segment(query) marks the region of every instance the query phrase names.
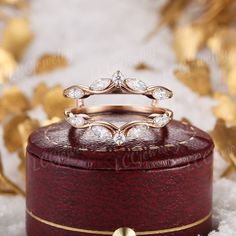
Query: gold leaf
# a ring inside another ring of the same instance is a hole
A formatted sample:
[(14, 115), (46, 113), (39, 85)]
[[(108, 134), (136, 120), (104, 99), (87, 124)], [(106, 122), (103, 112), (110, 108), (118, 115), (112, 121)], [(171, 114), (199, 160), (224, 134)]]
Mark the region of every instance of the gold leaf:
[(207, 26), (212, 23), (216, 25), (228, 25), (236, 20), (235, 9), (235, 0), (229, 0), (221, 1), (209, 0), (207, 1), (206, 2), (205, 11), (201, 15), (199, 21), (203, 26)]
[(191, 1), (189, 0), (176, 0), (174, 1), (170, 0), (166, 2), (166, 3), (160, 10), (160, 19), (158, 23), (154, 29), (148, 34), (147, 39), (149, 39), (157, 33), (162, 26), (167, 25), (172, 28), (175, 27), (178, 22), (179, 19), (182, 15), (184, 11)]
[(30, 103), (29, 101), (22, 91), (17, 87), (13, 87), (3, 91), (3, 94), (1, 98), (0, 99), (0, 106), (1, 110), (0, 115), (0, 120), (1, 120), (8, 114), (17, 114), (25, 111), (30, 109)]
[(225, 67), (223, 68), (227, 71), (229, 71), (233, 68), (235, 68), (236, 64), (236, 43), (228, 45), (224, 48), (224, 55), (222, 59), (221, 57), (221, 64)]
[(198, 25), (194, 25), (192, 24), (193, 25), (188, 25), (181, 27), (176, 28), (174, 32), (174, 48), (178, 61), (182, 62), (187, 60), (191, 60), (195, 58), (196, 55), (199, 50), (203, 45), (205, 41), (206, 35), (206, 29)]
[[(236, 126), (231, 127), (227, 127), (224, 120), (220, 119), (218, 119), (214, 128), (210, 133), (214, 141), (216, 148), (222, 157), (232, 165), (233, 165), (235, 170), (236, 164), (236, 146), (235, 142), (236, 138)], [(232, 172), (232, 168), (230, 166), (224, 173), (223, 175), (227, 175)]]
[(28, 5), (26, 1), (24, 0), (0, 0), (0, 4), (3, 4), (16, 7), (18, 8), (25, 7)]
[(215, 93), (214, 96), (214, 98), (220, 103), (215, 107), (213, 108), (213, 112), (216, 117), (225, 120), (228, 124), (235, 125), (236, 125), (236, 103), (228, 96), (224, 94), (219, 93)]
[(5, 176), (2, 163), (1, 154), (0, 156), (0, 194), (11, 194), (16, 195), (14, 194), (19, 194), (23, 196), (25, 196), (25, 193), (15, 184), (8, 178)]
[(208, 39), (207, 44), (207, 45), (212, 51), (214, 53), (219, 57), (223, 57), (222, 58), (226, 56), (225, 53), (226, 53), (225, 51), (227, 46), (234, 44), (236, 36), (236, 33), (234, 29), (227, 27), (219, 27), (213, 35)]
[(192, 124), (190, 120), (188, 118), (184, 117), (181, 119), (181, 122), (185, 124), (190, 125)]
[(13, 117), (5, 124), (4, 125), (3, 130), (4, 128), (4, 132), (3, 136), (5, 145), (9, 152), (14, 152), (18, 150), (22, 147), (22, 143), (20, 134), (18, 128), (17, 128), (19, 124), (20, 124), (27, 120), (28, 118), (26, 114), (20, 114)]
[(148, 70), (154, 70), (154, 68), (143, 62), (140, 63), (136, 64), (138, 65), (135, 65), (134, 69), (139, 71)]
[(70, 100), (72, 99), (65, 98), (63, 95), (63, 90), (61, 86), (55, 86), (55, 87), (51, 89), (46, 93), (44, 97), (43, 104), (44, 109), (47, 114), (49, 119), (56, 117), (63, 118), (64, 116), (64, 109), (72, 106), (73, 104), (74, 103)]
[(1, 104), (1, 98), (0, 100), (0, 123), (7, 115), (7, 111), (4, 109), (3, 108)]
[(13, 74), (15, 70), (17, 65), (15, 60), (9, 52), (2, 48), (0, 48), (0, 84), (7, 82), (9, 79)]
[(168, 25), (172, 27), (174, 27), (178, 21), (181, 16), (183, 12), (191, 1), (187, 0), (174, 0), (176, 1), (169, 0), (161, 9), (160, 11), (161, 17), (159, 24), (159, 27), (163, 25)]
[(225, 72), (228, 73), (235, 67), (236, 61), (236, 45), (235, 40), (236, 36), (236, 32), (234, 29), (227, 27), (222, 27), (216, 31), (214, 35), (208, 40), (208, 46), (216, 55), (220, 65)]
[(226, 83), (228, 87), (228, 89), (231, 95), (236, 96), (236, 67), (234, 67), (228, 74), (228, 76), (226, 80)]
[(26, 120), (19, 124), (18, 127), (18, 131), (20, 135), (20, 137), (22, 148), (19, 153), (19, 158), (20, 156), (21, 162), (19, 168), (24, 177), (25, 176), (26, 170), (26, 149), (29, 136), (33, 131), (40, 127), (40, 124), (38, 120), (36, 120), (26, 119)]
[(38, 120), (35, 120), (27, 119), (25, 120), (18, 125), (18, 131), (20, 135), (20, 137), (21, 143), (24, 148), (26, 148), (27, 143), (29, 135), (35, 130), (40, 127), (40, 124)]
[(10, 20), (9, 20), (6, 26), (3, 31), (2, 46), (12, 54), (18, 60), (20, 59), (31, 41), (33, 37), (33, 35), (30, 28), (28, 20), (24, 18), (14, 18)]
[(18, 167), (18, 168), (22, 175), (25, 181), (26, 175), (26, 155), (24, 149), (23, 151), (23, 147), (18, 153), (19, 159), (20, 159), (20, 163)]
[(186, 70), (175, 70), (175, 75), (177, 78), (179, 80), (187, 86), (192, 90), (202, 96), (206, 95), (210, 95), (212, 94), (212, 90), (210, 76), (210, 72), (208, 66), (205, 62), (198, 60), (190, 60), (192, 61), (187, 61), (185, 65)]
[(61, 118), (57, 117), (51, 117), (53, 118), (43, 121), (41, 125), (43, 126), (47, 126), (51, 124), (56, 123), (62, 120)]
[(42, 104), (44, 96), (48, 91), (49, 89), (47, 85), (43, 82), (41, 82), (41, 84), (40, 82), (36, 88), (35, 88), (32, 99), (32, 107), (35, 107), (41, 104)]
[(34, 74), (41, 75), (39, 74), (49, 73), (57, 69), (66, 67), (68, 64), (67, 60), (63, 55), (51, 54), (46, 54), (42, 56), (39, 59), (35, 68)]

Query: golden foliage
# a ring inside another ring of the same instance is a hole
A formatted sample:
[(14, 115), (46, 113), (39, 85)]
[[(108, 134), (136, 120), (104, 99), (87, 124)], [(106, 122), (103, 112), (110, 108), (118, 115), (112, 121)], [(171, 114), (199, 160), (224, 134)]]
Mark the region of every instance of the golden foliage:
[(228, 127), (223, 119), (218, 119), (214, 128), (210, 133), (214, 141), (216, 148), (222, 157), (229, 163), (229, 167), (228, 168), (223, 174), (223, 176), (226, 176), (236, 169), (236, 142), (235, 144), (236, 136), (236, 126)]
[(25, 196), (25, 193), (16, 185), (5, 175), (2, 162), (1, 155), (0, 156), (0, 194), (11, 194), (16, 195), (14, 194), (19, 194), (23, 196)]
[(13, 18), (8, 21), (6, 26), (3, 31), (2, 40), (2, 44), (1, 42), (2, 47), (12, 54), (17, 60), (21, 59), (21, 58), (32, 39), (33, 38), (33, 34), (30, 28), (28, 20), (25, 18)]
[(6, 122), (3, 127), (4, 129), (4, 134), (3, 136), (5, 145), (9, 152), (15, 152), (22, 148), (22, 143), (20, 134), (18, 129), (18, 125), (29, 119), (27, 115), (25, 114), (20, 114), (14, 116)]
[(14, 58), (9, 52), (2, 48), (0, 48), (0, 84), (2, 84), (8, 81), (9, 79), (13, 74), (17, 66), (17, 64)]
[(225, 120), (228, 124), (235, 125), (236, 125), (236, 103), (228, 96), (224, 94), (220, 93), (216, 93), (215, 92), (214, 97), (218, 102), (218, 105), (213, 108), (213, 112), (216, 117)]
[(154, 68), (147, 64), (143, 62), (136, 64), (134, 68), (135, 70), (140, 71), (150, 70), (154, 70)]
[(192, 90), (200, 95), (211, 95), (212, 93), (211, 83), (210, 76), (209, 68), (208, 68), (207, 64), (199, 60), (190, 60), (192, 61), (187, 61), (185, 65), (185, 69), (179, 69), (175, 70), (175, 74), (178, 80), (182, 82)]
[(176, 28), (174, 31), (174, 48), (178, 61), (183, 62), (187, 60), (191, 60), (195, 59), (196, 56), (198, 51), (200, 50), (204, 43), (206, 35), (206, 30), (198, 25), (195, 25), (191, 24), (185, 26)]
[(37, 85), (37, 86), (34, 90), (33, 96), (32, 99), (32, 107), (35, 107), (42, 104), (43, 102), (44, 96), (49, 90), (48, 86), (43, 82), (42, 82)]
[(45, 111), (48, 116), (49, 119), (56, 117), (63, 118), (64, 116), (64, 112), (63, 114), (64, 109), (72, 106), (73, 104), (73, 103), (70, 99), (66, 99), (62, 94), (63, 94), (63, 88), (60, 86), (56, 86), (52, 88), (44, 95), (43, 104), (42, 102)]
[(28, 99), (21, 90), (17, 87), (12, 87), (3, 91), (3, 95), (0, 98), (0, 106), (1, 110), (0, 115), (0, 121), (4, 119), (7, 115), (12, 114), (18, 114), (22, 112), (24, 112), (30, 109), (30, 103)]
[(46, 54), (42, 56), (41, 56), (38, 61), (34, 71), (34, 74), (40, 75), (41, 74), (49, 73), (57, 69), (61, 68), (65, 68), (68, 64), (67, 60), (64, 56), (55, 54)]

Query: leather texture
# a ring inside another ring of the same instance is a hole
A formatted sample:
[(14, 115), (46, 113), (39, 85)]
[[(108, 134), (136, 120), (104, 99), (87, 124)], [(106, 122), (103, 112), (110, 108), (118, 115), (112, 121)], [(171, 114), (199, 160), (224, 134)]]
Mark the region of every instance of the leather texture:
[[(66, 166), (76, 167), (86, 169), (157, 169), (184, 165), (207, 157), (212, 151), (213, 147), (213, 143), (208, 134), (191, 125), (177, 121), (173, 121), (162, 129), (149, 129), (147, 134), (141, 139), (133, 139), (129, 140), (120, 147), (110, 140), (103, 141), (95, 138), (90, 133), (83, 130), (73, 128), (65, 122), (55, 124), (39, 129), (32, 134), (29, 139), (28, 152), (37, 156), (42, 159), (55, 163), (62, 164)], [(113, 116), (112, 120), (116, 119)]]
[[(212, 157), (213, 145), (212, 141), (206, 133), (194, 127), (177, 121), (172, 121), (165, 130), (155, 132), (147, 139), (141, 141), (131, 140), (120, 147), (108, 142), (104, 150), (103, 144), (93, 140), (87, 143), (80, 137), (81, 131), (72, 129), (65, 123), (58, 123), (45, 128), (41, 128), (30, 136), (27, 157), (27, 209), (37, 216), (48, 221), (58, 224), (83, 229), (106, 231), (113, 231), (120, 227), (129, 227), (137, 231), (149, 231), (177, 227), (190, 224), (203, 218), (212, 211)], [(53, 227), (38, 221), (27, 214), (27, 236), (88, 236), (89, 234), (73, 232)], [(194, 236), (201, 235), (206, 236), (211, 229), (211, 217), (208, 220), (190, 229), (156, 235), (167, 236)]]

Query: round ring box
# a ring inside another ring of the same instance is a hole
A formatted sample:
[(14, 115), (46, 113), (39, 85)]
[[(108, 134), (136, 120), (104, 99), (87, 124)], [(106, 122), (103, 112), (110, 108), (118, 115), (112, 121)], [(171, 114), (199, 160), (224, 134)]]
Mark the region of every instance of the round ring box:
[[(96, 137), (91, 129), (85, 130), (73, 128), (65, 122), (57, 123), (39, 129), (30, 135), (27, 151), (27, 236), (68, 236), (111, 235), (120, 227), (127, 227), (133, 229), (137, 235), (184, 236), (206, 236), (211, 230), (212, 196), (212, 183), (213, 143), (208, 134), (189, 124), (173, 120), (165, 127), (161, 129), (137, 129), (132, 131), (131, 137), (122, 145), (118, 146), (111, 140), (104, 140)], [(139, 115), (131, 114), (106, 113), (102, 115), (104, 120), (116, 122), (133, 120)], [(137, 133), (139, 137), (134, 138)]]

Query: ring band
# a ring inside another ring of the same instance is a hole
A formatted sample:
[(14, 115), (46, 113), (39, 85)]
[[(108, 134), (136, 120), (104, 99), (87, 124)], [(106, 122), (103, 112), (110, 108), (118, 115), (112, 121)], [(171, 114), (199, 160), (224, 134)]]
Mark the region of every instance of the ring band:
[[(125, 142), (128, 131), (134, 127), (143, 126), (150, 128), (161, 128), (167, 125), (171, 120), (173, 116), (173, 112), (169, 109), (157, 107), (157, 105), (160, 100), (171, 98), (173, 95), (169, 89), (161, 86), (148, 86), (141, 80), (125, 78), (118, 70), (111, 78), (97, 80), (90, 85), (89, 87), (80, 85), (72, 86), (64, 90), (64, 96), (75, 100), (76, 104), (75, 108), (67, 108), (64, 113), (66, 121), (75, 128), (83, 129), (90, 128), (111, 137), (118, 146)], [(83, 100), (93, 95), (99, 95), (101, 94), (137, 94), (145, 96), (152, 100), (151, 106), (149, 107), (125, 106), (118, 105), (108, 106), (103, 106), (96, 108), (86, 107)], [(143, 114), (144, 119), (128, 122), (119, 127), (110, 122), (95, 119), (98, 113), (111, 112), (123, 112), (136, 111)]]

